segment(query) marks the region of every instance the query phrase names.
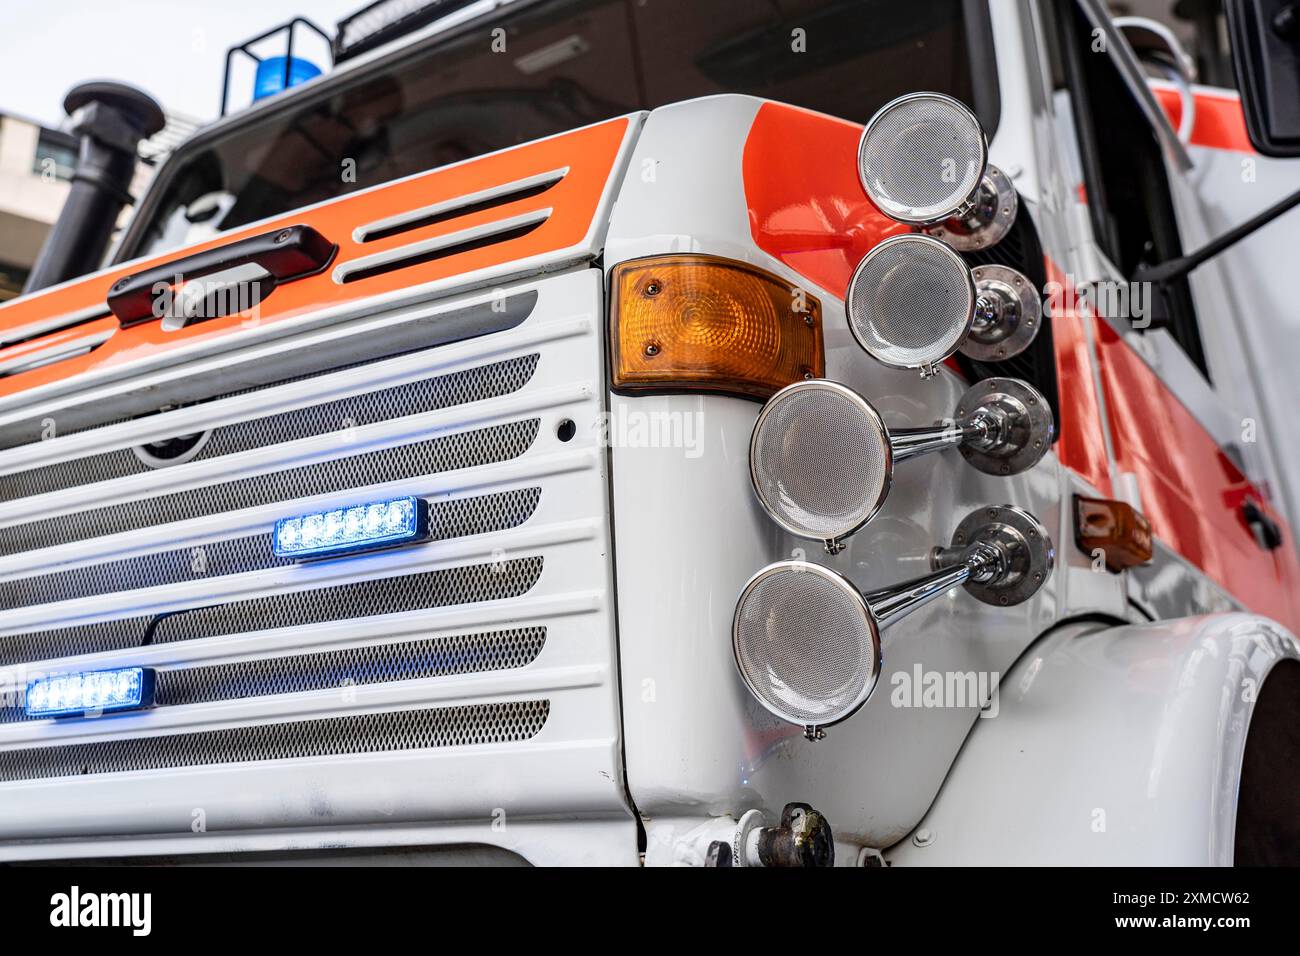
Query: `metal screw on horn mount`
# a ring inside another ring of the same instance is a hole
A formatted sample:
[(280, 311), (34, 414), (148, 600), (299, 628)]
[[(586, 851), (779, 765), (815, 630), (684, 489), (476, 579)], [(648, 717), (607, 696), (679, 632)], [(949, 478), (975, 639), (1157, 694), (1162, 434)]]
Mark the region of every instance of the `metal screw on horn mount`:
[(851, 717), (872, 696), (882, 667), (881, 631), (958, 585), (963, 586), (978, 600), (1005, 607), (1027, 601), (1050, 576), (1054, 563), (1054, 548), (1045, 528), (1028, 512), (1006, 505), (977, 510), (961, 522), (949, 548), (935, 548), (931, 555), (932, 573), (888, 588), (865, 593), (840, 572), (803, 561), (780, 561), (763, 568), (743, 587), (733, 619), (733, 652), (738, 671), (748, 690), (765, 709), (782, 719), (803, 727), (809, 739), (821, 739), (825, 728)]
[(973, 467), (990, 474), (1011, 476), (1034, 466), (1050, 448), (1054, 433), (1053, 417), (1044, 397), (1028, 384), (1013, 379), (993, 378), (976, 383), (960, 399), (952, 421), (926, 427), (889, 429), (871, 403), (846, 385), (824, 380), (793, 383), (770, 398), (758, 416), (750, 444), (750, 479), (760, 504), (773, 520), (795, 536), (822, 541), (831, 555), (844, 549), (844, 541), (871, 520), (883, 506), (892, 483), (896, 463), (955, 446)]

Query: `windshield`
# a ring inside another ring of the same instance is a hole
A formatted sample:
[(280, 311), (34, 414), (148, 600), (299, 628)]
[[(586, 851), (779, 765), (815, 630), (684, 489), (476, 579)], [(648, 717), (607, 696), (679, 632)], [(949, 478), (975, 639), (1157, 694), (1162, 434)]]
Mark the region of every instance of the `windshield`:
[(499, 15), (356, 70), (309, 96), (289, 99), (247, 123), (198, 137), (170, 160), (123, 243), (118, 260), (164, 251), (341, 194), (627, 113), (725, 91), (752, 94), (863, 122), (888, 99), (919, 88), (949, 93), (973, 106), (992, 134), (998, 116), (987, 6), (967, 0), (616, 0), (547, 0), (507, 8)]

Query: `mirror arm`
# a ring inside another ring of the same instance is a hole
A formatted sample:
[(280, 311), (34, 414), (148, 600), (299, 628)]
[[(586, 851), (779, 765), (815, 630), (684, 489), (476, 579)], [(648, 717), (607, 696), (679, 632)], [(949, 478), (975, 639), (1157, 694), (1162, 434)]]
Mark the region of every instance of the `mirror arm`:
[(1300, 191), (1297, 191), (1248, 220), (1234, 227), (1191, 253), (1153, 265), (1139, 266), (1133, 276), (1134, 281), (1164, 285), (1184, 277), (1197, 267), (1300, 203)]

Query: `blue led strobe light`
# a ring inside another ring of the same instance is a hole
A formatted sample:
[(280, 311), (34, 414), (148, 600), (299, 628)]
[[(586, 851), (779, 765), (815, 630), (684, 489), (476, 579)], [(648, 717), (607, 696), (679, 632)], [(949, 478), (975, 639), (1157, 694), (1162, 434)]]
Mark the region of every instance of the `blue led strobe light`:
[(31, 717), (51, 717), (137, 709), (152, 706), (154, 693), (154, 672), (151, 668), (129, 667), (110, 670), (70, 673), (37, 678), (28, 682), (25, 695), (25, 713)]
[(273, 551), (279, 557), (298, 558), (338, 554), (423, 540), (428, 535), (427, 512), (423, 499), (408, 496), (382, 501), (360, 504), (280, 519), (274, 527)]

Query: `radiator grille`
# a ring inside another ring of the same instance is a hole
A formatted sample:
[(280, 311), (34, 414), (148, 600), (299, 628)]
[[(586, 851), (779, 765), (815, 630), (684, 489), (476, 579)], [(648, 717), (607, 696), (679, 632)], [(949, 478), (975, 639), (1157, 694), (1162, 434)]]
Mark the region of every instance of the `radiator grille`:
[(441, 436), (432, 440), (402, 445), (156, 497), (78, 512), (3, 529), (0, 539), (0, 554), (13, 554), (126, 531), (367, 485), (378, 475), (393, 480), (496, 463), (518, 457), (530, 447), (539, 430), (538, 418)]
[(127, 648), (149, 643), (165, 643), (267, 629), (301, 626), (335, 620), (370, 617), (407, 611), (517, 597), (531, 589), (540, 576), (544, 558), (538, 556), (489, 564), (471, 565), (277, 595), (160, 616), (137, 617), (0, 637), (0, 664), (12, 664)]
[[(313, 436), (497, 397), (518, 391), (532, 378), (539, 356), (534, 354), (282, 413), (217, 427), (193, 460), (203, 460)], [(126, 448), (0, 476), (0, 499), (16, 499), (137, 474), (150, 470), (130, 448)]]
[(60, 746), (0, 751), (0, 780), (10, 781), (272, 760), (514, 742), (532, 739), (543, 727), (549, 714), (549, 700), (529, 700), (442, 708), (373, 713), (160, 736), (129, 738)]
[[(267, 658), (216, 665), (158, 670), (156, 677), (155, 702), (161, 707), (326, 689), (423, 678), (516, 669), (534, 661), (546, 642), (547, 629), (543, 626), (347, 648), (278, 658)], [(0, 723), (27, 720), (21, 699), (0, 709)]]
[[(552, 553), (573, 564), (603, 561), (599, 540), (570, 533), (577, 521), (603, 518), (602, 476), (586, 456), (530, 458), (552, 447), (550, 422), (593, 400), (583, 385), (597, 372), (589, 329), (566, 298), (568, 284), (597, 293), (595, 274), (554, 278), (561, 290), (527, 338), (484, 345), (479, 358), (449, 366), (435, 345), (501, 329), (470, 314), (448, 329), (445, 304), (400, 336), (366, 337), (347, 328), (320, 337), (322, 347), (236, 351), (183, 373), (103, 389), (113, 400), (59, 406), (58, 437), (108, 426), (94, 446), (73, 452), (74, 441), (1, 453), (0, 489), (5, 515), (0, 533), (0, 682), (89, 667), (150, 666), (156, 675), (153, 712), (70, 721), (25, 716), (21, 683), (0, 688), (0, 784), (62, 786), (81, 776), (85, 786), (148, 790), (167, 770), (194, 783), (248, 765), (288, 786), (296, 773), (286, 761), (347, 767), (346, 756), (408, 751), (413, 766), (427, 764), (438, 748), (521, 744), (537, 737), (571, 685), (545, 670), (553, 644), (584, 640), (597, 608), (578, 580), (542, 578)], [(274, 555), (270, 530), (274, 518), (401, 492), (427, 501), (429, 541), (304, 565)], [(533, 313), (539, 294), (511, 292), (511, 328)], [(209, 401), (211, 428), (190, 436), (181, 420)], [(49, 807), (31, 807), (31, 839), (43, 839)], [(546, 505), (541, 487), (553, 479), (560, 497)], [(467, 544), (446, 543), (483, 534), (500, 535)], [(346, 788), (346, 779), (321, 780), (326, 788)], [(543, 519), (535, 533), (511, 533)], [(134, 804), (147, 822), (148, 799)]]
[[(202, 546), (156, 553), (27, 578), (0, 581), (0, 606), (14, 608), (193, 580), (267, 569), (292, 564), (292, 559), (274, 557), (270, 533), (206, 543)], [(440, 540), (517, 528), (536, 511), (541, 488), (527, 488), (470, 498), (434, 501), (430, 506), (431, 539)]]

